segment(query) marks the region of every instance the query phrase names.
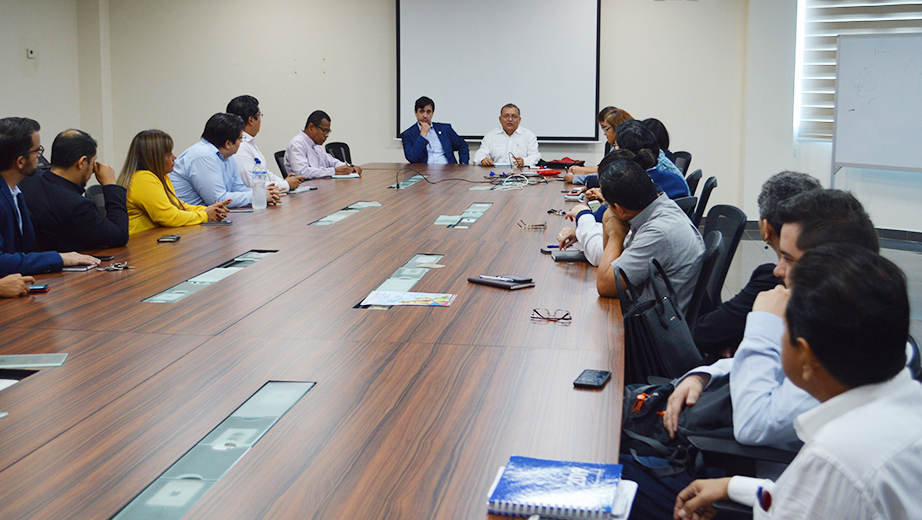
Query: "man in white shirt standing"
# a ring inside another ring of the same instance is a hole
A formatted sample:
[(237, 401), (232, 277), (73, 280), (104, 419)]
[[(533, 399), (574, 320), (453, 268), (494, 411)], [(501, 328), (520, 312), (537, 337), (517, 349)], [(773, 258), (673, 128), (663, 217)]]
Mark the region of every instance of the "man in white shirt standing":
[(906, 366), (905, 339), (908, 335), (910, 314), (906, 277), (894, 263), (862, 247), (845, 244), (828, 244), (806, 251), (793, 269), (791, 290), (780, 286), (760, 294), (756, 301), (784, 320), (781, 359), (786, 377), (821, 403), (798, 416), (794, 423), (797, 434), (806, 444), (776, 482), (745, 477), (697, 480), (679, 493), (674, 506), (674, 519), (707, 519), (716, 514), (713, 503), (727, 498), (753, 507), (754, 518), (922, 519), (922, 499), (916, 490), (922, 479), (922, 387), (912, 379)]
[(499, 119), (501, 127), (490, 131), (484, 137), (480, 147), (473, 159), (474, 163), (486, 166), (515, 164), (520, 167), (528, 166), (534, 167), (541, 158), (538, 148), (538, 143), (536, 135), (529, 130), (520, 127), (521, 117), (519, 108), (515, 105), (510, 103), (502, 107)]
[(304, 130), (299, 132), (290, 142), (286, 150), (284, 164), (289, 173), (311, 179), (356, 173), (361, 175), (362, 171), (361, 167), (351, 165), (337, 159), (325, 151), (322, 146), (331, 132), (331, 119), (324, 111), (316, 110), (309, 116)]
[(258, 101), (254, 96), (242, 95), (231, 100), (227, 105), (226, 112), (240, 116), (244, 120), (245, 124), (239, 149), (235, 155), (239, 174), (244, 185), (253, 188), (252, 173), (255, 163), (255, 159), (259, 159), (267, 173), (267, 184), (278, 186), (282, 192), (297, 189), (304, 177), (296, 175), (291, 175), (286, 178), (282, 178), (271, 171), (272, 167), (255, 143), (255, 138), (260, 131), (262, 115)]

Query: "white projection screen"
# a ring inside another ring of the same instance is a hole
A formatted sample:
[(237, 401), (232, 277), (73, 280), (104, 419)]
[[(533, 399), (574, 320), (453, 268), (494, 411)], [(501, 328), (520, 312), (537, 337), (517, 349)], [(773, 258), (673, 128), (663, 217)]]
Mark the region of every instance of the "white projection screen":
[(488, 131), (499, 126), (500, 107), (513, 102), (522, 110), (522, 126), (532, 131), (543, 141), (598, 141), (598, 127), (595, 118), (598, 111), (599, 53), (599, 0), (397, 0), (397, 135), (416, 122), (414, 111), (415, 100), (424, 95), (434, 99), (436, 106), (434, 121), (450, 123), (458, 134), (469, 139), (480, 139)]

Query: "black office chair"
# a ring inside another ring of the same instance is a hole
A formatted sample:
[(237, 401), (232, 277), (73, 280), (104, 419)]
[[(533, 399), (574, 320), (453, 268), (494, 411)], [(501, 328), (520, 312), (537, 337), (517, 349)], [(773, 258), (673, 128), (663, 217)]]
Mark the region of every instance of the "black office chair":
[(689, 152), (685, 151), (674, 152), (675, 159), (674, 163), (677, 168), (681, 171), (683, 176), (686, 175), (691, 162), (692, 156)]
[(690, 329), (694, 330), (699, 314), (700, 308), (706, 294), (706, 290), (711, 279), (716, 273), (714, 268), (719, 257), (721, 257), (725, 249), (721, 233), (717, 231), (712, 231), (706, 235), (704, 239), (705, 247), (704, 259), (693, 292), (689, 305), (685, 313), (685, 317)]
[(339, 160), (352, 165), (351, 153), (348, 145), (343, 142), (333, 142), (326, 144), (325, 149), (327, 152)]
[(281, 150), (274, 153), (274, 157), (277, 164), (279, 168), (282, 178), (287, 178), (288, 173), (285, 167), (284, 160), (284, 156), (287, 150)]
[(743, 211), (733, 206), (727, 205), (716, 205), (710, 210), (704, 229), (704, 237), (713, 232), (718, 232), (722, 235), (724, 248), (714, 267), (714, 272), (708, 282), (705, 292), (705, 296), (700, 308), (700, 313), (706, 313), (714, 309), (722, 302), (721, 293), (729, 268), (744, 231), (747, 217)]
[(106, 216), (106, 212), (104, 195), (102, 186), (97, 184), (87, 187), (86, 192), (87, 196), (93, 200), (99, 213), (104, 217)]
[(701, 179), (703, 174), (701, 169), (697, 169), (686, 177), (686, 181), (688, 185), (689, 189), (690, 195), (694, 196), (699, 182)]
[(692, 220), (694, 215), (695, 210), (698, 201), (697, 197), (691, 196), (686, 197), (681, 197), (672, 200), (686, 213), (690, 220)]
[(693, 223), (695, 227), (699, 227), (705, 211), (711, 193), (717, 186), (717, 182), (716, 177), (710, 177), (705, 182), (693, 219)]

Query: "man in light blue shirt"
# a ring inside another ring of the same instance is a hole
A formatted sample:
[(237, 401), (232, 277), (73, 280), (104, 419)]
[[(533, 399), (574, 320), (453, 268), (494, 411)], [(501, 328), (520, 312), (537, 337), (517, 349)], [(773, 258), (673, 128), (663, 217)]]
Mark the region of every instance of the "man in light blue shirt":
[[(226, 207), (237, 208), (252, 205), (252, 189), (245, 186), (240, 178), (236, 162), (233, 156), (238, 150), (245, 122), (238, 115), (224, 113), (217, 113), (210, 118), (206, 124), (201, 141), (188, 148), (176, 159), (173, 171), (169, 174), (178, 198), (187, 204), (207, 206), (223, 201), (229, 201)], [(275, 186), (268, 186), (266, 190), (268, 203), (278, 203), (280, 199), (280, 189)]]

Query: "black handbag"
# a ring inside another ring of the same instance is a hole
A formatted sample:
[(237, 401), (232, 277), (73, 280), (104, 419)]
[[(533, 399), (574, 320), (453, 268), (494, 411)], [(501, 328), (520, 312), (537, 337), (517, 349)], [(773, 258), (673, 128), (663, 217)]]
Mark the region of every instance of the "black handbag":
[[(616, 281), (624, 322), (624, 384), (645, 384), (648, 376), (658, 376), (672, 379), (681, 376), (689, 370), (701, 365), (702, 357), (694, 343), (688, 324), (679, 310), (675, 292), (663, 268), (656, 259), (651, 259), (648, 283), (652, 284), (655, 299), (638, 302), (638, 293), (622, 269), (618, 269)], [(662, 295), (657, 278), (661, 278), (666, 288), (666, 294)], [(622, 277), (627, 287), (622, 287)]]

